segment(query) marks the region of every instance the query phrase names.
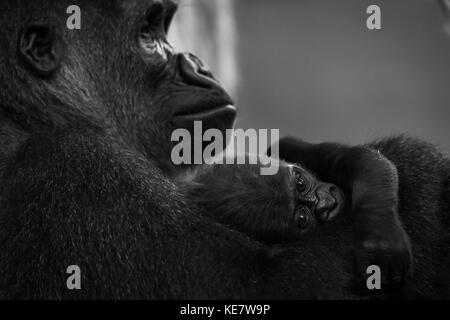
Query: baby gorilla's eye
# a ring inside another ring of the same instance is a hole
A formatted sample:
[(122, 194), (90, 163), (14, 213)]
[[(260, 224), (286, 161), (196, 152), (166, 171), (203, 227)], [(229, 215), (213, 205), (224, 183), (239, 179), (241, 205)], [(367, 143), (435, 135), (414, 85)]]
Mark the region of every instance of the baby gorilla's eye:
[(296, 176), (296, 188), (299, 193), (302, 193), (306, 191), (307, 187), (307, 185), (304, 179), (298, 174)]
[(304, 229), (308, 227), (310, 220), (310, 216), (309, 211), (308, 209), (303, 207), (302, 209), (301, 207), (297, 216), (297, 222), (298, 226), (300, 229)]

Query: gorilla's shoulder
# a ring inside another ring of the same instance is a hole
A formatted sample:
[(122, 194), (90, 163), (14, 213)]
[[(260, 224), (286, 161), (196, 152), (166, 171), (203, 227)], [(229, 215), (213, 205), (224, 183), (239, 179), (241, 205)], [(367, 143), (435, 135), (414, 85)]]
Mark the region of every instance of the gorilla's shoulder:
[(437, 145), (408, 134), (400, 134), (377, 140), (370, 144), (370, 146), (379, 150), (384, 154), (401, 157), (416, 158), (418, 163), (420, 161), (433, 162), (437, 160), (441, 162), (448, 162), (449, 156), (442, 151)]
[(48, 128), (37, 131), (27, 138), (5, 164), (5, 174), (13, 177), (26, 172), (35, 179), (39, 177), (48, 181), (57, 181), (62, 177), (74, 184), (88, 182), (92, 185), (103, 184), (109, 186), (116, 184), (125, 179), (138, 181), (151, 178), (162, 179), (160, 170), (121, 137), (96, 126), (72, 126), (61, 128)]

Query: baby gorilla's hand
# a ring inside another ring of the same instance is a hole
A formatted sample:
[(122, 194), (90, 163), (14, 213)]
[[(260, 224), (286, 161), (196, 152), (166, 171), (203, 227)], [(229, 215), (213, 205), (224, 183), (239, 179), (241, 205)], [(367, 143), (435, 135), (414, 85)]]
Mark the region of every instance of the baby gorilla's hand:
[(290, 162), (301, 162), (304, 166), (318, 174), (324, 180), (334, 182), (349, 193), (351, 201), (351, 212), (354, 216), (354, 227), (357, 268), (357, 276), (364, 280), (365, 286), (367, 277), (366, 268), (371, 265), (378, 265), (381, 269), (382, 283), (402, 283), (412, 270), (411, 257), (411, 251), (408, 237), (402, 226), (398, 214), (398, 176), (396, 166), (376, 149), (364, 145), (356, 146), (349, 146), (333, 143), (312, 144), (293, 137), (288, 137), (280, 140), (279, 144), (273, 146), (273, 150), (279, 150), (279, 157)]
[(409, 239), (399, 220), (394, 218), (389, 222), (385, 220), (379, 219), (379, 215), (373, 214), (374, 215), (356, 216), (354, 228), (355, 232), (355, 249), (357, 274), (360, 278), (360, 282), (366, 287), (367, 271), (367, 266), (376, 265), (380, 268), (382, 288), (389, 287), (394, 288), (402, 284), (411, 273), (412, 257)]

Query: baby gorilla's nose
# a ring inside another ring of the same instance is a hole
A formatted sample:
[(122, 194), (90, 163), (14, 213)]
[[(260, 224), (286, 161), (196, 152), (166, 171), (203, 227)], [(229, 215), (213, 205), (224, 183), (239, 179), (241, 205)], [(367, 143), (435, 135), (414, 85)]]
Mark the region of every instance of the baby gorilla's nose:
[(341, 206), (339, 206), (340, 195), (340, 191), (335, 185), (327, 183), (321, 183), (319, 187), (316, 190), (318, 201), (314, 211), (317, 219), (320, 223), (324, 223), (332, 220), (339, 213)]

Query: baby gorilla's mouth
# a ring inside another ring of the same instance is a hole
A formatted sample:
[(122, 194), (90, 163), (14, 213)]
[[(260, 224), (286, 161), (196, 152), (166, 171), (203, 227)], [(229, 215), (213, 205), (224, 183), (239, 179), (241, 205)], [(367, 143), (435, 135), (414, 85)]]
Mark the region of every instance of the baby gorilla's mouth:
[(335, 185), (330, 183), (325, 183), (321, 181), (310, 172), (298, 165), (291, 166), (291, 182), (294, 186), (294, 190), (293, 202), (290, 207), (294, 209), (294, 218), (300, 229), (307, 229), (318, 223), (323, 224), (332, 220), (344, 209), (345, 201), (345, 196), (341, 189)]
[(317, 202), (314, 208), (314, 213), (318, 222), (323, 223), (331, 221), (343, 210), (345, 202), (345, 197), (341, 189), (334, 184), (324, 183), (320, 183), (316, 190)]

